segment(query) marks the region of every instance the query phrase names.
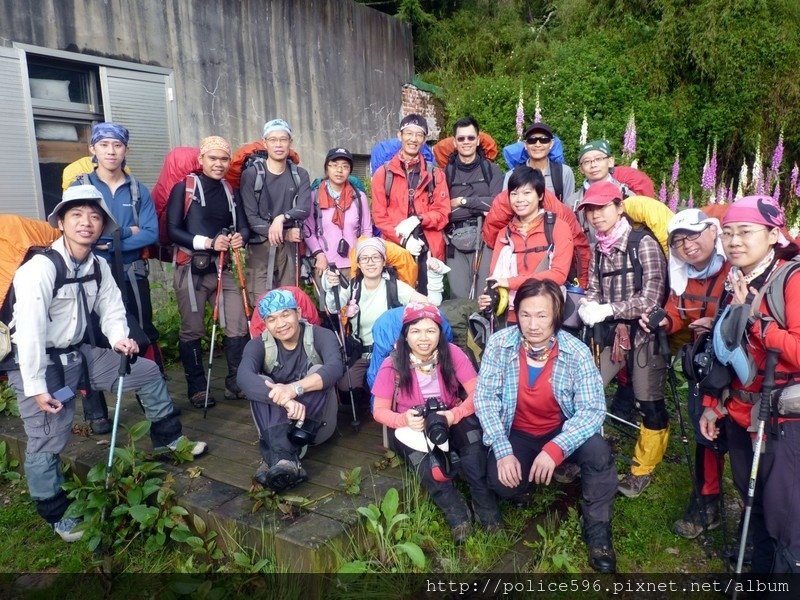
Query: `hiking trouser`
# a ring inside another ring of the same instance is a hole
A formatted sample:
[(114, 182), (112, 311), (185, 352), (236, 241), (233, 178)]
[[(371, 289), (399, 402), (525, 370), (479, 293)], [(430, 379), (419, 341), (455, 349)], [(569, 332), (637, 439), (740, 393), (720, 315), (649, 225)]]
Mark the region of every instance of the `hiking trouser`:
[[(195, 289), (189, 289), (189, 280), (190, 264), (176, 267), (173, 280), (178, 308), (181, 316), (181, 325), (179, 333), (179, 341), (184, 342), (201, 339), (206, 335), (205, 321), (205, 304), (209, 303), (213, 308), (216, 299), (217, 277), (216, 271), (202, 276), (191, 275)], [(224, 269), (222, 273), (222, 291), (220, 301), (220, 323), (227, 337), (235, 338), (249, 335), (241, 294), (238, 285), (230, 271)], [(198, 310), (192, 310), (192, 293)]]
[[(475, 251), (467, 253), (462, 252), (452, 247), (452, 258), (450, 254), (450, 247), (448, 247), (448, 256), (445, 264), (452, 269), (447, 275), (450, 292), (450, 298), (469, 298), (469, 294), (474, 278), (474, 271)], [(480, 295), (485, 287), (491, 261), (492, 250), (484, 245), (477, 279), (475, 299)]]
[[(365, 358), (361, 357), (351, 367), (347, 368), (344, 374), (337, 383), (337, 387), (341, 392), (345, 393), (349, 391), (351, 382), (354, 390), (362, 389), (369, 393), (369, 391), (365, 380), (367, 371), (369, 367), (369, 360)], [(349, 380), (348, 377), (348, 369), (349, 371)]]
[[(613, 502), (618, 486), (616, 466), (610, 448), (604, 438), (599, 434), (594, 434), (589, 438), (569, 456), (564, 460), (578, 465), (581, 470), (581, 511), (585, 520), (593, 522), (610, 522)], [(499, 481), (497, 461), (493, 451), (488, 454), (488, 476), (489, 486), (501, 497), (508, 498), (526, 493), (532, 484), (528, 479), (533, 463), (546, 443), (554, 438), (562, 430), (559, 428), (543, 436), (537, 436), (512, 428), (509, 437), (513, 454), (521, 464), (522, 480), (516, 488), (508, 488)]]
[[(335, 388), (331, 387), (321, 390), (307, 392), (297, 399), (306, 407), (306, 421), (316, 421), (319, 426), (313, 444), (318, 445), (328, 440), (335, 430), (337, 421), (338, 405)], [(250, 400), (251, 413), (262, 443), (262, 456), (267, 460), (263, 453), (263, 444), (265, 433), (268, 429), (279, 425), (292, 424), (289, 420), (285, 409), (274, 404), (270, 401), (264, 402)], [(309, 371), (309, 375), (319, 369), (320, 365), (313, 365)], [(261, 375), (260, 377), (266, 382), (274, 382), (271, 378)]]
[(126, 307), (127, 311), (135, 316), (142, 329), (150, 341), (148, 356), (152, 353), (152, 359), (159, 367), (162, 373), (164, 369), (163, 360), (158, 342), (159, 338), (159, 333), (153, 322), (153, 313), (149, 280), (147, 277), (135, 277), (136, 294), (134, 294), (133, 286), (129, 278), (126, 278), (127, 294), (128, 302)]
[[(500, 523), (500, 515), (495, 494), (489, 487), (486, 477), (486, 458), (487, 448), (482, 445), (480, 424), (474, 415), (463, 419), (449, 429), (449, 441), (450, 449), (456, 452), (460, 459), (459, 471), (467, 481), (478, 521), (485, 525)], [(393, 428), (389, 433), (390, 445), (403, 459), (410, 470), (415, 473), (432, 500), (443, 513), (449, 527), (453, 528), (463, 523), (471, 521), (469, 507), (453, 481), (438, 482), (433, 478), (429, 453), (424, 453), (409, 447), (397, 440)]]
[(631, 473), (638, 476), (649, 475), (662, 460), (667, 447), (669, 420), (664, 401), (664, 388), (667, 366), (664, 358), (655, 351), (655, 343), (653, 339), (648, 339), (647, 343), (637, 346), (625, 354), (625, 359), (617, 363), (611, 360), (611, 347), (604, 348), (600, 356), (600, 369), (605, 387), (624, 366), (628, 366), (629, 373), (638, 409), (642, 416), (642, 424), (634, 451)]
[(272, 277), (268, 277), (267, 271), (269, 260), (270, 245), (269, 240), (259, 244), (248, 244), (247, 275), (248, 290), (254, 306), (257, 301), (266, 291), (287, 285), (295, 285), (294, 276), (294, 263), (295, 243), (285, 242), (275, 247), (275, 256)]
[[(775, 457), (776, 441), (768, 435), (765, 444), (765, 452), (761, 455), (750, 520), (748, 538), (752, 539), (753, 545), (752, 573), (767, 573), (771, 571), (775, 552), (774, 538), (768, 532), (765, 515), (768, 509), (765, 503), (765, 482), (768, 473), (772, 470)], [(746, 501), (753, 456), (753, 445), (750, 433), (729, 417), (722, 420), (721, 427), (725, 427), (728, 444), (728, 449), (734, 484), (743, 502)], [(792, 486), (772, 497), (769, 509), (785, 518), (786, 514), (792, 512), (792, 507), (780, 507), (774, 504), (778, 499), (793, 495), (791, 487), (796, 487), (797, 483), (792, 481)], [(797, 523), (780, 523), (779, 527), (796, 528)], [(798, 507), (794, 507), (795, 519), (798, 514)], [(775, 515), (770, 515), (774, 525)]]
[(690, 382), (688, 396), (688, 415), (695, 433), (696, 448), (695, 453), (695, 470), (696, 488), (701, 496), (715, 496), (719, 494), (724, 469), (725, 457), (727, 450), (727, 443), (724, 426), (720, 428), (720, 432), (716, 440), (709, 440), (700, 433), (699, 424), (700, 417), (704, 411), (697, 387)]
[[(27, 437), (25, 471), (30, 495), (37, 503), (42, 502), (40, 514), (50, 522), (59, 521), (68, 503), (53, 500), (62, 493), (61, 488), (63, 481), (59, 455), (70, 440), (75, 407), (75, 399), (65, 403), (61, 411), (55, 414), (42, 412), (34, 400), (24, 395), (22, 378), (19, 370), (8, 371), (9, 382), (17, 394), (20, 413)], [(164, 446), (178, 438), (182, 432), (180, 422), (174, 415), (174, 407), (162, 375), (154, 362), (141, 358), (131, 365), (131, 373), (124, 377), (123, 391), (137, 391), (147, 419), (152, 422), (151, 437), (154, 446)], [(83, 370), (82, 362), (85, 356), (91, 385), (93, 389), (116, 393), (120, 356), (111, 349), (94, 348), (85, 343), (78, 351), (69, 354), (63, 361), (72, 361), (63, 365), (64, 379), (58, 382), (48, 369), (48, 390), (52, 393), (64, 385), (77, 391)]]

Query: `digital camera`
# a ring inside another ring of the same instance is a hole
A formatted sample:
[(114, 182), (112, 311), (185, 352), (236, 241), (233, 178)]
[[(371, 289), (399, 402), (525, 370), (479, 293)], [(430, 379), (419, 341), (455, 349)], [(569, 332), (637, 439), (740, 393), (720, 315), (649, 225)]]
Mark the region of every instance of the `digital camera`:
[(449, 428), (446, 417), (438, 413), (449, 409), (438, 397), (432, 397), (427, 399), (425, 404), (416, 406), (414, 409), (425, 421), (424, 428), (426, 436), (430, 439), (432, 443), (439, 445), (444, 443), (448, 440), (449, 434)]

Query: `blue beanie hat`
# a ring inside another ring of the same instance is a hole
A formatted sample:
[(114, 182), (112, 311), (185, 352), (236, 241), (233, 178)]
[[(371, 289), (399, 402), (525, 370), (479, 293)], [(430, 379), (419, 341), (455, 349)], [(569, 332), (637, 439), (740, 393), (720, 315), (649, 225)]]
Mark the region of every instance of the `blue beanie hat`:
[(277, 289), (271, 291), (262, 298), (258, 304), (258, 310), (261, 317), (265, 318), (270, 315), (283, 310), (292, 309), (297, 310), (298, 306), (294, 296), (287, 290)]

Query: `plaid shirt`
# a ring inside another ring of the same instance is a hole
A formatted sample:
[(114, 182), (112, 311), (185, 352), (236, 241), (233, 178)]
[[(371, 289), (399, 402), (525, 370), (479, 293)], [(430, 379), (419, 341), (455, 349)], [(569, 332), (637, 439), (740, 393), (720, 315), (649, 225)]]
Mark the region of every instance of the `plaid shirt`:
[[(556, 401), (566, 418), (561, 431), (552, 441), (562, 449), (565, 458), (571, 454), (593, 435), (599, 432), (605, 416), (605, 399), (602, 379), (588, 348), (573, 336), (560, 330), (557, 334), (558, 348), (551, 381)], [(519, 350), (522, 343), (522, 336), (517, 326), (499, 331), (490, 337), (483, 355), (474, 398), (475, 410), (484, 431), (483, 442), (494, 451), (495, 458), (499, 459), (512, 454), (512, 448), (508, 439), (516, 409), (520, 372)]]
[[(633, 269), (625, 275), (624, 285), (619, 275), (603, 277), (601, 285), (597, 262), (598, 252), (593, 254), (589, 270), (589, 283), (586, 293), (587, 300), (610, 304), (613, 311), (613, 319), (628, 320), (636, 320), (651, 308), (661, 305), (665, 296), (667, 272), (666, 260), (657, 240), (648, 235), (643, 237), (637, 249), (639, 261), (642, 267), (642, 290), (635, 292)], [(630, 231), (615, 244), (611, 257), (600, 254), (604, 273), (611, 272), (622, 268), (624, 263), (631, 269), (627, 248)], [(648, 342), (652, 337), (639, 328), (634, 342), (637, 346)]]

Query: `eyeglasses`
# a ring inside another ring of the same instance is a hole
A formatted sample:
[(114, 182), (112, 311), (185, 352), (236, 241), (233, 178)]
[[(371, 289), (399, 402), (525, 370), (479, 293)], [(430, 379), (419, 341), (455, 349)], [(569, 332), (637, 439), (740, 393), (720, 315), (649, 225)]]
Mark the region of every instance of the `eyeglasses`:
[(745, 241), (749, 239), (754, 233), (761, 231), (768, 231), (769, 228), (764, 227), (755, 229), (743, 230), (737, 232), (727, 231), (723, 231), (720, 235), (723, 241), (727, 242), (731, 242), (734, 238), (738, 237), (740, 240)]
[(608, 159), (608, 156), (598, 157), (600, 158), (585, 159), (578, 164), (582, 167), (592, 167), (602, 163), (601, 162)]
[(407, 129), (402, 132), (402, 138), (409, 140), (413, 140), (418, 139), (423, 140), (426, 138), (426, 134), (422, 132), (414, 130), (409, 130)]
[(670, 247), (675, 248), (679, 248), (686, 245), (684, 244), (688, 241), (695, 241), (709, 228), (710, 224), (707, 224), (701, 231), (692, 233), (687, 235), (678, 237), (679, 236), (674, 237), (670, 242)]
[(474, 135), (464, 135), (462, 136), (457, 136), (456, 139), (457, 142), (461, 143), (466, 141), (471, 142), (475, 141), (478, 137)]
[(385, 259), (380, 255), (372, 255), (368, 256), (362, 256), (358, 257), (358, 262), (361, 264), (380, 263)]
[(540, 137), (528, 137), (525, 142), (530, 145), (538, 144), (545, 145), (551, 142), (552, 138), (544, 136)]
[(269, 137), (271, 138), (266, 138), (266, 142), (273, 145), (279, 144), (283, 145), (284, 144), (288, 144), (291, 140), (291, 139), (287, 137), (283, 137), (279, 138)]
[(350, 165), (346, 163), (342, 164), (329, 163), (328, 166), (331, 170), (338, 171), (349, 171), (350, 169)]

